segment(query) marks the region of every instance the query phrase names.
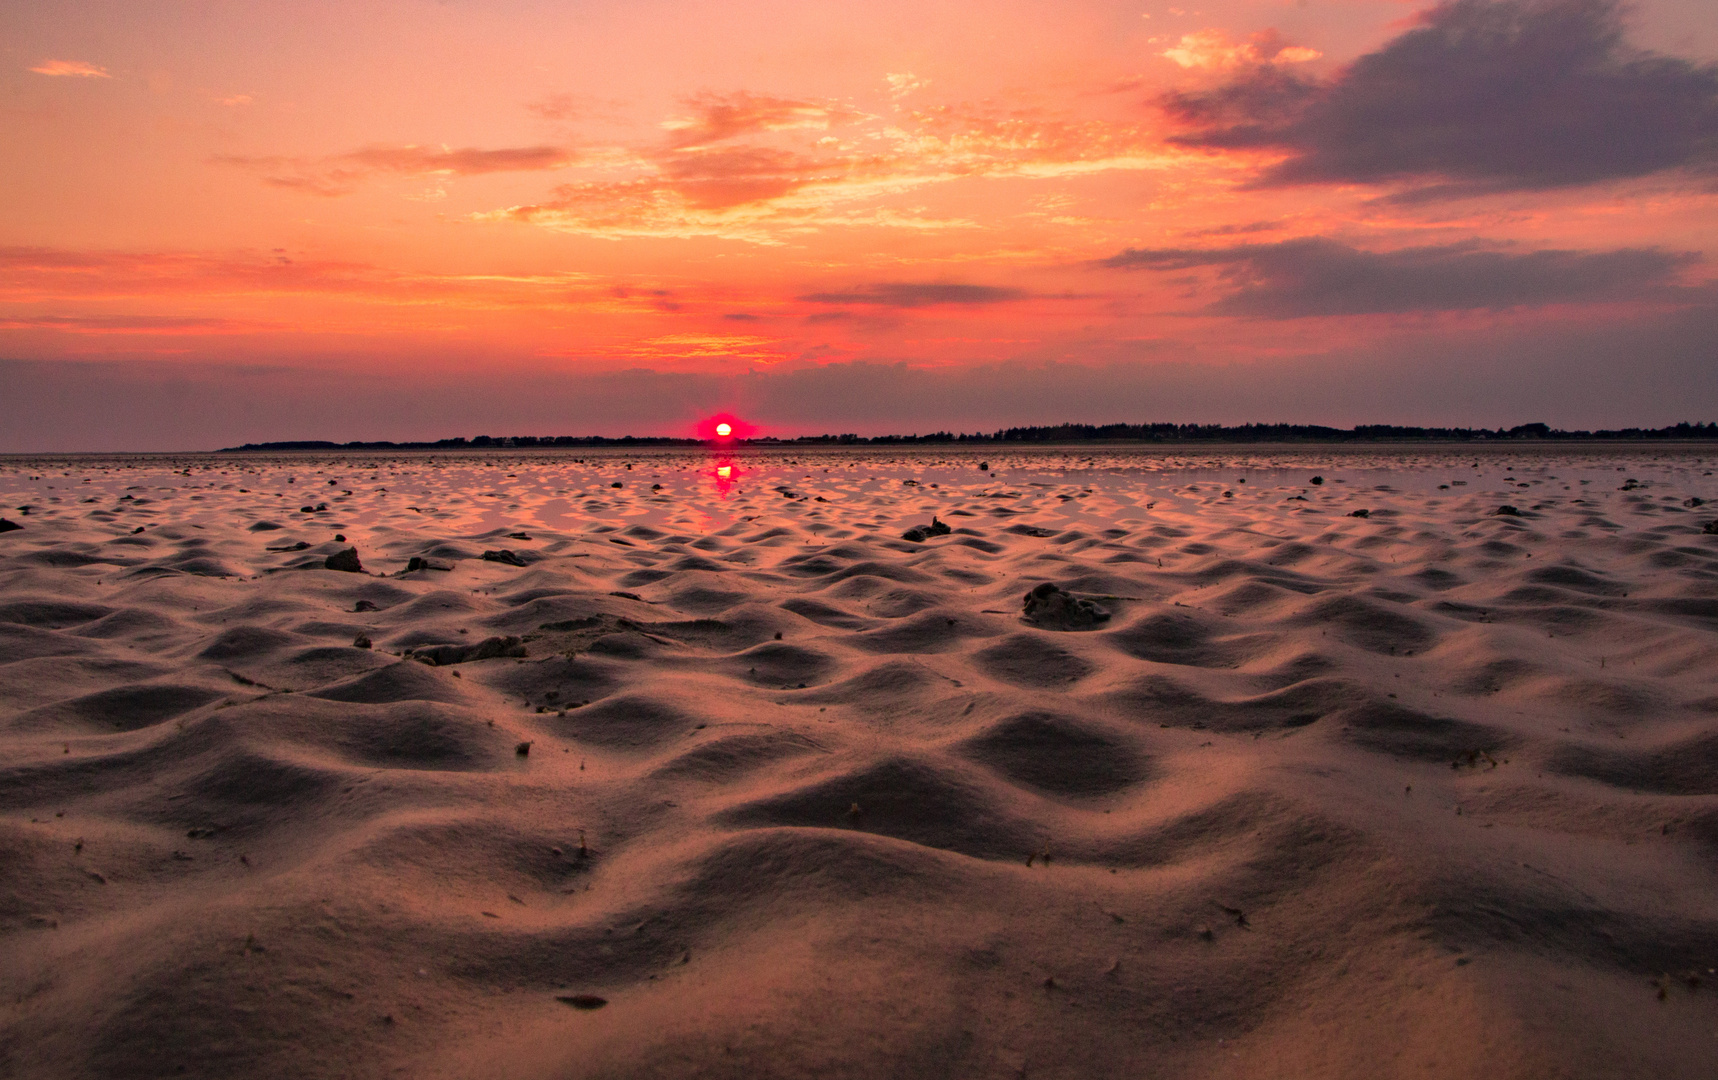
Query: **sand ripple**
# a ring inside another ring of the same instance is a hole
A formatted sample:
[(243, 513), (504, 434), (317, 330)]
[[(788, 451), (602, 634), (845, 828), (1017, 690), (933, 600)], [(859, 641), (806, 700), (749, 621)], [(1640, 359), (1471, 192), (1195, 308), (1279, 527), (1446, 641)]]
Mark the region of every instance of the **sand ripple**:
[[(1702, 532), (1718, 490), (1703, 450), (1493, 452), (1129, 456), (1121, 452), (961, 455), (783, 451), (714, 465), (697, 454), (5, 460), (0, 485), (23, 529), (0, 537), (0, 1074), (22, 1077), (587, 1076), (1708, 1076), (1718, 1050), (1718, 536)], [(1022, 595), (1046, 581), (1111, 615), (1076, 629), (1023, 621)], [(364, 573), (324, 568), (355, 545)], [(933, 515), (953, 531), (903, 541)], [(604, 997), (594, 1012), (557, 999)]]

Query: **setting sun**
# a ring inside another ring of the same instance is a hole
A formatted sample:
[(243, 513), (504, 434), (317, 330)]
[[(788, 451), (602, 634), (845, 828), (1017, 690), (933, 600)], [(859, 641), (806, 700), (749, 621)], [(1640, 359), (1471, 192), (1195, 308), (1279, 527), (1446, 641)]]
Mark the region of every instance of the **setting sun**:
[(719, 437), (726, 438), (730, 437), (733, 432), (732, 425), (726, 422), (721, 422), (716, 425), (716, 433)]

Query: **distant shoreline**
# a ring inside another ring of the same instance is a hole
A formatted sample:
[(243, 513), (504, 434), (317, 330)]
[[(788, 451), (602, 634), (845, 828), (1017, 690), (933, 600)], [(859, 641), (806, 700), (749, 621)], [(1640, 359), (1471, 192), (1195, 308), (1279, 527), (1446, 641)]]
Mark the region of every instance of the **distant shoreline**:
[[(1186, 424), (1110, 425), (1064, 425), (1002, 429), (992, 433), (862, 436), (850, 434), (735, 440), (731, 445), (741, 447), (807, 447), (950, 445), (954, 446), (1109, 445), (1166, 446), (1234, 445), (1519, 445), (1541, 443), (1718, 443), (1718, 423), (1684, 423), (1657, 429), (1632, 428), (1591, 431), (1567, 431), (1529, 423), (1508, 429), (1430, 428), (1365, 424), (1350, 429), (1287, 424), (1227, 426)], [(643, 436), (477, 436), (415, 442), (298, 440), (249, 443), (214, 451), (218, 453), (259, 453), (292, 451), (499, 450), (532, 450), (570, 448), (666, 448), (707, 446), (705, 439)]]

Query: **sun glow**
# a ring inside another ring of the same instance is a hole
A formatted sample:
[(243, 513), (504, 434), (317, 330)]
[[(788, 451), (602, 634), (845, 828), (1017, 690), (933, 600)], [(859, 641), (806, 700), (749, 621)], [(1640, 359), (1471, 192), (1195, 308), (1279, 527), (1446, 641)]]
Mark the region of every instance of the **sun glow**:
[(707, 416), (699, 420), (695, 426), (696, 435), (700, 439), (721, 444), (728, 444), (736, 441), (749, 439), (760, 433), (757, 426), (729, 412), (724, 411)]

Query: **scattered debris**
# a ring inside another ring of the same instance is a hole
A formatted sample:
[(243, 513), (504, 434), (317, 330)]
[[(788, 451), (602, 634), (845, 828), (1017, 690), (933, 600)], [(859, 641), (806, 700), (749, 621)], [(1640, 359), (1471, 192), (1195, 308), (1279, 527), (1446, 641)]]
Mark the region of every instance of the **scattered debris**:
[(1089, 628), (1109, 620), (1110, 612), (1093, 601), (1076, 597), (1052, 583), (1046, 582), (1038, 585), (1024, 596), (1022, 617), (1027, 621), (1047, 629), (1067, 630)]
[(525, 657), (528, 653), (520, 637), (510, 636), (491, 637), (475, 644), (448, 644), (420, 647), (409, 651), (406, 657), (433, 666), (443, 666), (506, 657)]
[(933, 536), (948, 535), (953, 531), (950, 526), (933, 516), (931, 523), (927, 525), (914, 526), (902, 534), (903, 539), (916, 543), (921, 542)]
[(1240, 909), (1227, 906), (1216, 902), (1217, 907), (1233, 919), (1238, 927), (1244, 929), (1252, 929), (1250, 924), (1244, 912)]

